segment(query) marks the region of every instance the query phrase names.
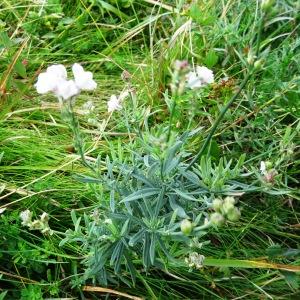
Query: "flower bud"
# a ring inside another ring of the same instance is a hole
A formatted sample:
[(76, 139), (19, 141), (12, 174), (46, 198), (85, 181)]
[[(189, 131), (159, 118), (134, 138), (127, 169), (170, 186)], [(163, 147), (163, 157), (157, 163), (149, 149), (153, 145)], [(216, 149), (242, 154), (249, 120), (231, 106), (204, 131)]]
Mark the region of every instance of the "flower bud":
[(261, 70), (263, 68), (264, 62), (261, 58), (260, 60), (255, 61), (254, 64), (254, 69), (257, 70)]
[(222, 226), (224, 224), (225, 220), (222, 214), (221, 214), (217, 212), (216, 212), (212, 214), (211, 213), (210, 220), (211, 224), (217, 227)]
[(177, 60), (174, 63), (174, 70), (180, 71), (182, 70), (186, 70), (189, 66), (188, 61), (184, 60), (183, 61)]
[(235, 200), (234, 197), (228, 196), (224, 199), (224, 202), (230, 204), (234, 205), (235, 204)]
[(276, 0), (262, 0), (261, 4), (261, 8), (264, 12), (268, 12), (271, 8), (275, 1)]
[(254, 63), (255, 57), (251, 51), (249, 51), (247, 58), (247, 62), (250, 66), (251, 65)]
[(183, 219), (185, 220), (182, 220), (180, 227), (183, 234), (185, 235), (189, 235), (191, 232), (193, 228), (193, 224), (187, 219)]
[(223, 201), (220, 199), (217, 198), (213, 200), (212, 205), (213, 209), (217, 212), (220, 212), (223, 205)]
[(227, 215), (227, 219), (233, 222), (234, 222), (238, 221), (241, 215), (240, 210), (238, 208), (234, 207), (232, 210), (231, 209)]
[(272, 162), (268, 161), (266, 161), (265, 164), (267, 170), (268, 170), (272, 169), (273, 165)]
[(229, 214), (235, 207), (233, 206), (235, 205), (229, 202), (224, 202), (223, 206), (222, 207), (222, 212), (225, 214)]

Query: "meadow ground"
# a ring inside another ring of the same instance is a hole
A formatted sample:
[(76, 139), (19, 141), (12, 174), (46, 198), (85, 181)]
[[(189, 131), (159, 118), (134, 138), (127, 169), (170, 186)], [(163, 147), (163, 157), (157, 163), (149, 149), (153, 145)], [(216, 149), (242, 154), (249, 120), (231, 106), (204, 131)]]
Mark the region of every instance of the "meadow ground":
[[(0, 299), (97, 299), (101, 298), (158, 299), (299, 299), (300, 247), (299, 175), (300, 85), (300, 2), (296, 0), (227, 0), (162, 0), (2, 0), (0, 4), (0, 293)], [(34, 85), (50, 65), (62, 64), (67, 68), (69, 79), (73, 63), (78, 63), (92, 73), (74, 72), (78, 96), (69, 97), (63, 75), (56, 81), (59, 72), (43, 75), (46, 80), (39, 86)], [(40, 92), (47, 87), (50, 93)]]

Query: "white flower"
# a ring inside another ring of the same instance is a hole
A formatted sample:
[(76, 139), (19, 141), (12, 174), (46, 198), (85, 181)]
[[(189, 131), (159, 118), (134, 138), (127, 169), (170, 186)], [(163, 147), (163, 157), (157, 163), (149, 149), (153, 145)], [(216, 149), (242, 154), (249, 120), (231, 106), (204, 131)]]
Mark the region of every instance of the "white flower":
[(61, 81), (60, 84), (58, 84), (55, 91), (54, 92), (57, 97), (62, 98), (65, 100), (66, 100), (80, 93), (80, 91), (76, 84), (75, 84), (74, 80), (63, 80), (65, 81)]
[(105, 219), (104, 222), (105, 224), (112, 225), (113, 223), (111, 219), (109, 218)]
[(196, 71), (192, 71), (187, 74), (187, 87), (194, 89), (201, 87), (201, 86), (209, 84), (214, 82), (214, 76), (213, 71), (203, 66), (197, 66), (196, 69)]
[(129, 90), (127, 89), (123, 91), (122, 91), (118, 97), (115, 95), (111, 95), (110, 99), (107, 103), (108, 107), (108, 112), (112, 112), (116, 110), (120, 110), (122, 107), (121, 103), (129, 94)]
[(93, 110), (94, 112), (95, 107), (92, 101), (86, 101), (88, 102), (84, 103), (82, 107), (84, 111), (86, 111), (88, 113), (92, 112)]
[(35, 85), (36, 89), (39, 94), (44, 94), (50, 92), (55, 92), (57, 88), (57, 86), (61, 84), (60, 83), (65, 81), (67, 78), (67, 73), (65, 67), (62, 65), (52, 65), (47, 68), (46, 72), (39, 74), (37, 82)]
[(129, 96), (129, 90), (125, 89), (127, 90), (122, 91), (119, 96), (118, 98), (120, 102), (124, 100), (125, 98)]
[(49, 219), (49, 215), (45, 212), (43, 212), (43, 213), (40, 217), (41, 222), (46, 223), (47, 223)]
[(86, 72), (80, 64), (76, 63), (72, 66), (72, 70), (74, 75), (75, 82), (77, 86), (80, 90), (90, 91), (95, 89), (97, 87), (97, 83), (93, 80), (93, 74), (90, 72)]
[(202, 66), (198, 66), (197, 65), (196, 70), (198, 76), (201, 80), (203, 84), (209, 84), (214, 82), (214, 76), (213, 71), (207, 68), (207, 67)]
[(115, 95), (111, 95), (110, 99), (107, 103), (108, 108), (108, 112), (112, 112), (116, 110), (120, 110), (122, 108), (119, 98)]
[(196, 73), (197, 72), (189, 72), (187, 75), (187, 87), (192, 88), (190, 89), (194, 89), (198, 88), (202, 86), (202, 82), (201, 81), (198, 77)]
[(266, 165), (264, 161), (261, 161), (260, 164), (260, 170), (263, 175), (266, 171)]
[(93, 74), (90, 72), (85, 72), (83, 68), (79, 64), (75, 63), (72, 68), (74, 76), (74, 80), (67, 80), (67, 73), (66, 68), (62, 65), (55, 65), (49, 66), (45, 72), (41, 73), (38, 77), (37, 83), (35, 85), (36, 89), (38, 93), (43, 94), (50, 92), (54, 93), (59, 99), (63, 98), (65, 100), (79, 94), (81, 90), (91, 90), (95, 89), (97, 85), (93, 78)]
[(32, 222), (32, 213), (31, 211), (27, 209), (28, 210), (23, 211), (20, 213), (20, 217), (22, 221), (22, 225), (27, 226)]

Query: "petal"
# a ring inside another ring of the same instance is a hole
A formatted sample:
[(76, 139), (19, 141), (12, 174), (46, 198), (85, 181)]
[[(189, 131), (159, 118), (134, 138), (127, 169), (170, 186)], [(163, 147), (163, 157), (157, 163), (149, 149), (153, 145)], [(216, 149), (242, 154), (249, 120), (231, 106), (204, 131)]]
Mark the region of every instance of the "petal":
[(67, 79), (67, 72), (65, 67), (61, 64), (56, 64), (58, 65), (53, 65), (48, 67), (47, 69), (47, 73), (52, 74), (50, 75), (55, 76), (59, 78)]
[(264, 161), (261, 161), (260, 164), (260, 169), (261, 173), (264, 173), (266, 170), (266, 165)]
[(61, 97), (66, 100), (78, 94), (80, 91), (73, 80), (68, 80), (70, 81), (63, 81), (58, 85), (56, 90), (55, 93), (57, 97)]
[(80, 64), (76, 63), (75, 64), (74, 63), (72, 67), (72, 71), (74, 75), (74, 77), (75, 77), (79, 75), (81, 75), (79, 74), (84, 72), (84, 69), (83, 68)]
[(191, 88), (192, 89), (198, 88), (202, 86), (202, 82), (201, 81), (195, 72), (189, 72), (187, 75), (187, 87)]
[(121, 92), (119, 96), (119, 101), (123, 101), (129, 94), (129, 92), (130, 91), (126, 90), (122, 92)]
[(197, 74), (201, 81), (205, 84), (209, 84), (213, 82), (214, 82), (214, 76), (213, 71), (204, 66), (197, 66), (196, 69)]
[(82, 90), (86, 90), (91, 91), (89, 90), (94, 90), (97, 86), (96, 82), (92, 79), (93, 76), (91, 72), (85, 72), (80, 74), (76, 76), (75, 77), (75, 82), (79, 89), (80, 88)]
[(36, 89), (39, 94), (43, 94), (47, 93), (51, 91), (55, 88), (56, 84), (56, 82), (53, 82), (52, 77), (48, 75), (50, 74), (45, 73), (41, 73), (40, 75), (39, 73), (38, 79), (35, 85), (35, 87)]
[(88, 71), (86, 72), (80, 64), (76, 63), (72, 66), (72, 70), (74, 75), (75, 82), (78, 88), (82, 90), (90, 91), (95, 89), (97, 86), (96, 82), (93, 79), (93, 75), (92, 73)]
[(121, 109), (122, 107), (119, 100), (116, 95), (113, 95), (109, 98), (111, 99), (107, 102), (108, 108), (108, 112), (113, 112), (113, 111)]

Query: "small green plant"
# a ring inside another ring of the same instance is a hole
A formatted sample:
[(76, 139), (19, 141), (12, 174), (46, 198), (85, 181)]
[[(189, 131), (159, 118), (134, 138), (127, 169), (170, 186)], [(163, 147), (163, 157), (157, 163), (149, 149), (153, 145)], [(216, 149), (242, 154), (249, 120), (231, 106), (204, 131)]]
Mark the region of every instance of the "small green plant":
[[(166, 133), (159, 139), (160, 143), (152, 143), (156, 138), (147, 133), (139, 139), (142, 146), (138, 152), (134, 152), (130, 163), (106, 158), (105, 171), (96, 177), (80, 176), (80, 180), (87, 183), (100, 185), (103, 192), (109, 194), (109, 199), (103, 198), (93, 214), (78, 218), (73, 211), (72, 216), (75, 229), (66, 231), (66, 237), (61, 243), (62, 247), (65, 243), (76, 242), (81, 244), (81, 251), (87, 255), (83, 262), (86, 271), (83, 279), (93, 278), (94, 283), (98, 281), (102, 284), (107, 284), (118, 278), (128, 283), (128, 274), (134, 284), (137, 271), (134, 261), (139, 260), (147, 271), (152, 266), (161, 268), (170, 261), (183, 258), (172, 257), (171, 250), (174, 245), (188, 250), (193, 238), (202, 238), (210, 227), (216, 225), (214, 214), (210, 215), (210, 210), (214, 196), (225, 192), (234, 192), (234, 187), (231, 191), (229, 181), (239, 176), (241, 160), (232, 171), (227, 165), (226, 171), (220, 173), (220, 177), (214, 178), (213, 184), (204, 184), (205, 176), (214, 172), (213, 166), (207, 166), (202, 170), (203, 165), (197, 165), (191, 170), (186, 171), (187, 165), (184, 161), (188, 155), (183, 146), (197, 131), (188, 132), (177, 138), (171, 137), (169, 141), (166, 140)], [(228, 208), (226, 212), (229, 220), (237, 222), (238, 217), (233, 217), (236, 207), (232, 211)]]

